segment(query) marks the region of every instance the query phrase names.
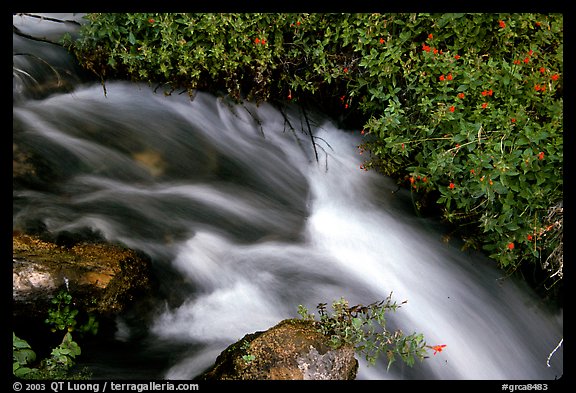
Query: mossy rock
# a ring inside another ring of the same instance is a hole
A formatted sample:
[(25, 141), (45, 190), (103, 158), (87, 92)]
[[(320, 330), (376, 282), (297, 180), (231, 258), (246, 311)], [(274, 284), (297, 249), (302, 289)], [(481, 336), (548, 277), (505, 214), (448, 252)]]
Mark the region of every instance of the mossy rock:
[(14, 316), (24, 315), (29, 318), (37, 315), (41, 319), (50, 305), (50, 301), (60, 290), (67, 289), (72, 296), (76, 307), (86, 312), (102, 316), (114, 316), (125, 310), (139, 297), (151, 290), (153, 286), (150, 260), (132, 250), (116, 245), (104, 243), (78, 243), (70, 247), (64, 247), (27, 234), (13, 233), (13, 284)]
[(329, 337), (317, 331), (313, 322), (296, 319), (286, 319), (266, 331), (248, 334), (237, 342), (231, 345), (218, 356), (214, 365), (196, 378), (196, 380), (352, 380), (356, 378), (358, 363), (354, 356), (355, 352), (354, 346), (346, 345), (334, 350), (329, 344)]

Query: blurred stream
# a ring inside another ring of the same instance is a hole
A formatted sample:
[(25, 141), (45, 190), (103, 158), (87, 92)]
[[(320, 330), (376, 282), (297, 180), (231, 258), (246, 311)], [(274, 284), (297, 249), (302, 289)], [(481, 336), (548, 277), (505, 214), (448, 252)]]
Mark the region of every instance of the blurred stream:
[[(322, 114), (310, 114), (319, 158), (317, 162), (298, 106), (283, 107), (284, 114), (272, 105), (235, 104), (199, 91), (192, 101), (186, 94), (165, 96), (148, 86), (124, 81), (108, 81), (105, 96), (101, 84), (85, 79), (60, 47), (14, 36), (14, 53), (30, 53), (47, 61), (51, 68), (31, 56), (14, 56), (13, 142), (40, 158), (47, 181), (33, 186), (19, 185), (13, 188), (13, 229), (41, 227), (52, 233), (95, 233), (151, 255), (163, 284), (160, 296), (151, 308), (118, 318), (115, 340), (83, 351), (95, 378), (140, 378), (191, 379), (212, 364), (222, 350), (248, 333), (267, 329), (283, 319), (296, 317), (299, 303), (314, 311), (317, 304), (345, 297), (352, 304), (368, 304), (392, 294), (396, 302), (409, 301), (389, 317), (390, 325), (407, 333), (422, 332), (430, 345), (447, 344), (444, 351), (410, 368), (396, 362), (387, 372), (385, 360), (372, 368), (361, 360), (358, 379), (497, 379), (552, 380), (563, 375), (563, 346), (546, 362), (563, 335), (563, 311), (546, 306), (525, 283), (506, 277), (483, 255), (460, 251), (457, 244), (442, 242), (442, 226), (414, 215), (408, 190), (399, 190), (391, 179), (359, 169), (363, 157), (358, 154), (359, 132), (340, 129)], [(33, 35), (65, 27), (28, 17), (14, 16), (14, 26)]]

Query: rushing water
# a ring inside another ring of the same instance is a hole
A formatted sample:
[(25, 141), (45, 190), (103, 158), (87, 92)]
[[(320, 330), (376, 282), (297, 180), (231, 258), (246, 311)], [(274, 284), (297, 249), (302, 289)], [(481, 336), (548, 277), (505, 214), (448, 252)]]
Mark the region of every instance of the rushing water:
[[(79, 75), (70, 90), (39, 96), (28, 93), (35, 84), (24, 83), (27, 77), (14, 73), (13, 140), (40, 160), (45, 182), (17, 184), (13, 191), (13, 228), (42, 228), (51, 233), (95, 233), (151, 255), (162, 284), (158, 299), (146, 308), (118, 318), (114, 341), (85, 350), (95, 377), (189, 379), (208, 368), (223, 349), (248, 333), (267, 329), (285, 318), (296, 317), (299, 303), (314, 311), (316, 304), (345, 297), (353, 304), (382, 300), (392, 292), (394, 300), (408, 302), (389, 317), (391, 326), (407, 333), (422, 332), (428, 344), (446, 344), (445, 350), (410, 368), (397, 362), (387, 371), (384, 364), (370, 367), (361, 358), (358, 379), (501, 379), (552, 380), (563, 375), (563, 346), (551, 354), (563, 336), (562, 311), (545, 306), (524, 283), (506, 277), (486, 258), (442, 241), (442, 227), (414, 215), (407, 191), (399, 190), (391, 179), (359, 169), (363, 158), (359, 153), (360, 133), (338, 129), (332, 121), (317, 114), (311, 117), (315, 152), (299, 107), (274, 108), (270, 105), (236, 104), (199, 92), (192, 100), (175, 92), (169, 97), (144, 85), (120, 81), (107, 83), (105, 96), (99, 83), (83, 82)], [(35, 50), (26, 46), (17, 50)]]

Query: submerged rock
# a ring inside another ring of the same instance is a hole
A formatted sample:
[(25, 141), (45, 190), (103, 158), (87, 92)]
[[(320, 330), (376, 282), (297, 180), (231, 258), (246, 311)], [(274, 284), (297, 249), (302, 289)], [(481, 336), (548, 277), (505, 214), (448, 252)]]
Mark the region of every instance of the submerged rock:
[(213, 366), (194, 379), (199, 380), (355, 380), (358, 367), (358, 362), (354, 356), (355, 350), (353, 346), (349, 345), (334, 349), (329, 346), (329, 338), (316, 330), (312, 322), (295, 319), (288, 319), (282, 321), (275, 326), (265, 331), (248, 334), (238, 341), (230, 346), (221, 353)]

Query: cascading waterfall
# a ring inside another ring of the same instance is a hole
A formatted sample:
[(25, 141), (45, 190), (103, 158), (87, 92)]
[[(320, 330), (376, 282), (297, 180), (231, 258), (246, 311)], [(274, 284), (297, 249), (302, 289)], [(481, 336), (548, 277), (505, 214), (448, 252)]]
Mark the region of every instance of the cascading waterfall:
[[(393, 300), (408, 302), (388, 317), (390, 325), (407, 333), (422, 332), (429, 344), (447, 344), (444, 351), (410, 368), (398, 361), (387, 372), (385, 361), (373, 367), (361, 360), (358, 379), (501, 379), (552, 380), (563, 375), (563, 347), (548, 358), (563, 336), (562, 311), (544, 305), (526, 284), (504, 275), (484, 256), (459, 250), (456, 244), (442, 242), (442, 226), (414, 215), (408, 190), (399, 190), (392, 179), (360, 170), (359, 133), (337, 128), (331, 120), (316, 114), (308, 131), (299, 107), (276, 108), (268, 104), (235, 104), (199, 91), (192, 101), (185, 95), (165, 96), (144, 85), (120, 81), (107, 83), (105, 96), (100, 84), (78, 83), (73, 90), (33, 99), (22, 94), (23, 85), (15, 83), (13, 136), (15, 145), (26, 147), (42, 165), (45, 183), (15, 185), (13, 192), (13, 228), (41, 228), (53, 234), (91, 232), (151, 255), (157, 271), (170, 270), (175, 274), (161, 275), (163, 295), (145, 317), (118, 317), (115, 342), (167, 349), (137, 352), (137, 356), (149, 356), (162, 367), (153, 371), (158, 378), (191, 379), (212, 364), (222, 350), (248, 333), (267, 329), (285, 318), (296, 317), (299, 303), (314, 311), (316, 304), (346, 298), (353, 304), (367, 304), (393, 294)], [(127, 363), (94, 366), (95, 377), (141, 375)], [(312, 132), (319, 157), (316, 161), (308, 132)]]

